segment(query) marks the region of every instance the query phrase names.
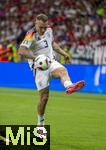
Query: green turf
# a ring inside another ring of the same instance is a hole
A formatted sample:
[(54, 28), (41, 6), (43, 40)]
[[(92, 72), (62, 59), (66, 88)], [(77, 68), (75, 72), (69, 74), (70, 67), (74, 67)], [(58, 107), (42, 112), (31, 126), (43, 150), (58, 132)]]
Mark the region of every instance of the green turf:
[[(47, 106), (46, 117), (46, 124), (50, 124), (51, 126), (51, 150), (106, 150), (106, 95), (83, 94), (76, 93), (71, 95), (66, 95), (62, 92), (50, 92), (50, 96), (49, 101)], [(6, 89), (0, 88), (0, 124), (36, 124), (37, 121), (36, 108), (38, 100), (38, 95), (37, 91), (33, 90), (13, 89)]]

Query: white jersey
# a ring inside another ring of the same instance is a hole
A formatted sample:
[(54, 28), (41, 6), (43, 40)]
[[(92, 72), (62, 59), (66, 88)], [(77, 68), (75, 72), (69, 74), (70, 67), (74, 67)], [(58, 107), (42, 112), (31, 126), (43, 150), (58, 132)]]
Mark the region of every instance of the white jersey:
[[(37, 33), (35, 28), (33, 28), (27, 32), (27, 33), (24, 39), (21, 44), (21, 46), (25, 46), (26, 47), (30, 50), (32, 51), (35, 56), (35, 57), (41, 54), (45, 54), (47, 56), (52, 60), (54, 59), (54, 54), (52, 46), (53, 36), (52, 29), (49, 27), (48, 27), (45, 32), (41, 37), (38, 32)], [(31, 68), (31, 66), (33, 63), (34, 62), (30, 59), (28, 59), (28, 61), (30, 66)]]

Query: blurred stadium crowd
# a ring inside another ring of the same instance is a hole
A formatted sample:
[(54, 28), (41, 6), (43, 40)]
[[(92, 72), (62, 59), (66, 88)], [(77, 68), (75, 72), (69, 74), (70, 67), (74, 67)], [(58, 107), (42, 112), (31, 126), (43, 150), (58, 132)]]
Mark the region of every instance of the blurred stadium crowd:
[[(86, 64), (106, 64), (106, 0), (64, 0), (29, 0), (0, 0), (0, 21), (1, 19), (0, 28), (0, 61), (12, 61), (16, 62), (25, 60), (23, 58), (19, 59), (17, 54), (17, 50), (20, 43), (24, 37), (26, 32), (31, 28), (32, 28), (34, 24), (34, 20), (37, 14), (41, 13), (45, 13), (50, 16), (49, 24), (53, 27), (55, 39), (59, 43), (62, 48), (69, 53), (71, 62), (73, 63)], [(63, 63), (63, 58), (56, 54), (57, 55), (57, 59)]]

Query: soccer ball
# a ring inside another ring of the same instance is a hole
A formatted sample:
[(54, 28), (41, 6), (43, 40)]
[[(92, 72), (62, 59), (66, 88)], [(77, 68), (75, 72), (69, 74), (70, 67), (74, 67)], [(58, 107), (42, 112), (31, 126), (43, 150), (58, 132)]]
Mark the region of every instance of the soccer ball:
[(43, 54), (40, 55), (35, 58), (34, 65), (35, 70), (36, 68), (40, 70), (47, 70), (50, 66), (51, 63), (50, 58)]

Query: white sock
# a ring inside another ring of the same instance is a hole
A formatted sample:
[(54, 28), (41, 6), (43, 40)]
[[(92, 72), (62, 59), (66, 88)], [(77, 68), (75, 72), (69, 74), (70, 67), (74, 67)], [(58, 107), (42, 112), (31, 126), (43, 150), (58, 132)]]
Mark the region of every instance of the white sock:
[(44, 125), (44, 115), (38, 115), (38, 125)]
[(74, 84), (70, 81), (65, 81), (64, 83), (64, 87), (67, 88), (71, 86), (72, 85)]

